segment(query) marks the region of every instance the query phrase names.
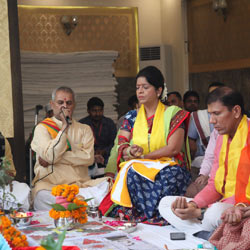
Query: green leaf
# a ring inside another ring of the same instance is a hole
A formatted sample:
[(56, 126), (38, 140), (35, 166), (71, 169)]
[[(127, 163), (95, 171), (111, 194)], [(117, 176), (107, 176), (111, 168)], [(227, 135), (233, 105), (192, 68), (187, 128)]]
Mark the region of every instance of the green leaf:
[(57, 247), (56, 250), (61, 250), (62, 248), (63, 242), (65, 238), (66, 232), (66, 230), (65, 230), (59, 235), (57, 243)]
[(41, 245), (43, 247), (47, 250), (61, 250), (62, 248), (63, 242), (65, 238), (66, 232), (66, 230), (65, 230), (61, 233), (60, 233), (58, 237), (58, 241), (56, 242), (53, 237), (53, 235), (49, 235), (44, 239), (42, 240)]
[(69, 203), (71, 204), (68, 204), (67, 210), (71, 211), (74, 210), (78, 209), (79, 208), (84, 206), (82, 205), (78, 205), (74, 203)]
[(91, 198), (86, 199), (83, 201), (87, 202), (93, 199), (93, 197)]
[(50, 204), (51, 207), (57, 211), (66, 211), (66, 208), (59, 204)]

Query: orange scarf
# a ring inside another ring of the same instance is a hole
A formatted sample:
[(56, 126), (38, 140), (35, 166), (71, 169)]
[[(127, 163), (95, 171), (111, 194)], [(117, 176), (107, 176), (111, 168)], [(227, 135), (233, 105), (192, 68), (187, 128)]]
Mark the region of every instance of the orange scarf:
[[(61, 130), (54, 121), (50, 118), (46, 118), (46, 119), (40, 122), (41, 124), (45, 126), (53, 139), (56, 138), (57, 135), (60, 130)], [(67, 151), (70, 151), (71, 150), (71, 146), (69, 141), (68, 140), (67, 138), (67, 147), (68, 145)]]

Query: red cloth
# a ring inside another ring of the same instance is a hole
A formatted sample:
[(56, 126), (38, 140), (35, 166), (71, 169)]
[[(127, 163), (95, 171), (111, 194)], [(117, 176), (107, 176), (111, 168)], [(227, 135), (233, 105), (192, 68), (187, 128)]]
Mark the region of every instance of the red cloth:
[(109, 192), (104, 198), (100, 204), (99, 207), (100, 212), (101, 210), (102, 215), (105, 215), (106, 213), (113, 204), (113, 203), (111, 199), (111, 191), (109, 191)]
[(250, 250), (250, 218), (246, 218), (236, 225), (231, 225), (227, 223), (223, 223), (218, 227), (210, 238), (209, 241), (219, 250)]

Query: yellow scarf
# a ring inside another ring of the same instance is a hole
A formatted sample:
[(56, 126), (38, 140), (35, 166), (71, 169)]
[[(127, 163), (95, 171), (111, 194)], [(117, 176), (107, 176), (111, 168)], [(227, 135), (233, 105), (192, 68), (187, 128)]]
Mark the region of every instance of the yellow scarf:
[(133, 136), (133, 143), (142, 147), (143, 149), (143, 154), (148, 154), (146, 153), (152, 152), (166, 145), (165, 135), (164, 122), (164, 117), (165, 105), (164, 105), (159, 101), (155, 114), (153, 125), (150, 137), (150, 143), (149, 141), (148, 130), (148, 126), (146, 114), (145, 109), (143, 103), (140, 108), (134, 125)]
[[(132, 207), (132, 204), (128, 190), (127, 183), (127, 174), (130, 167), (136, 172), (153, 182), (155, 181), (155, 178), (159, 171), (165, 167), (171, 165), (175, 165), (179, 163), (173, 158), (167, 157), (163, 157), (158, 160), (140, 159), (136, 159), (124, 162), (120, 164), (120, 170), (117, 176), (111, 192), (111, 200), (116, 203), (123, 206), (128, 207)], [(149, 139), (148, 132), (148, 125), (146, 116), (144, 106), (142, 105), (139, 111), (134, 125), (133, 136), (133, 144), (137, 144), (143, 148), (143, 154), (146, 154), (152, 151), (154, 151), (166, 145), (166, 130), (165, 126), (164, 119), (165, 106), (159, 101), (156, 111), (150, 138)], [(169, 110), (168, 125), (172, 117), (171, 113), (172, 114), (176, 108), (170, 106)], [(169, 131), (169, 128), (166, 129)]]
[[(248, 126), (247, 117), (244, 115), (231, 142), (229, 146), (228, 153), (227, 152), (228, 143), (229, 137), (228, 135), (223, 135), (223, 140), (220, 152), (219, 159), (219, 167), (216, 172), (215, 181), (215, 187), (218, 192), (223, 195), (224, 199), (235, 195), (236, 180), (237, 172), (238, 167), (242, 151), (246, 144), (246, 140), (248, 135)], [(227, 158), (227, 174), (226, 171), (225, 165), (226, 161), (226, 156)], [(224, 182), (225, 178), (225, 187), (223, 191)]]

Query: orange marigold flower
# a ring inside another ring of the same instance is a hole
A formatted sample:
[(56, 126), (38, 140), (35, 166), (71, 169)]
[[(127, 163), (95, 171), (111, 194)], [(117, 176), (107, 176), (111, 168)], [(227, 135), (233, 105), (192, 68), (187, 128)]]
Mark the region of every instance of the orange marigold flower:
[(80, 224), (83, 224), (87, 222), (87, 217), (83, 217), (85, 218), (79, 218), (78, 221)]
[(21, 238), (17, 237), (14, 237), (12, 241), (12, 245), (13, 243), (16, 247), (17, 246), (21, 243)]
[(11, 226), (11, 221), (5, 216), (3, 216), (2, 219), (2, 225), (5, 229), (6, 228)]
[(11, 241), (11, 236), (9, 235), (3, 235), (4, 237), (7, 241)]
[(67, 218), (71, 216), (72, 216), (71, 211), (67, 211), (69, 210), (65, 211), (65, 217)]
[(27, 239), (26, 235), (21, 235), (22, 240), (27, 240)]
[(63, 211), (59, 211), (60, 216), (61, 218), (65, 218), (65, 212)]
[(60, 215), (61, 214), (57, 211), (53, 209), (52, 208), (49, 212), (50, 217), (54, 219), (59, 219)]
[(40, 246), (35, 249), (36, 250), (46, 250), (44, 247)]
[(16, 229), (16, 228), (11, 226), (11, 222), (6, 216), (2, 216), (2, 224), (1, 231), (5, 239), (9, 242), (11, 246), (15, 247), (19, 247), (28, 246), (27, 240), (25, 235), (21, 235), (21, 232)]

